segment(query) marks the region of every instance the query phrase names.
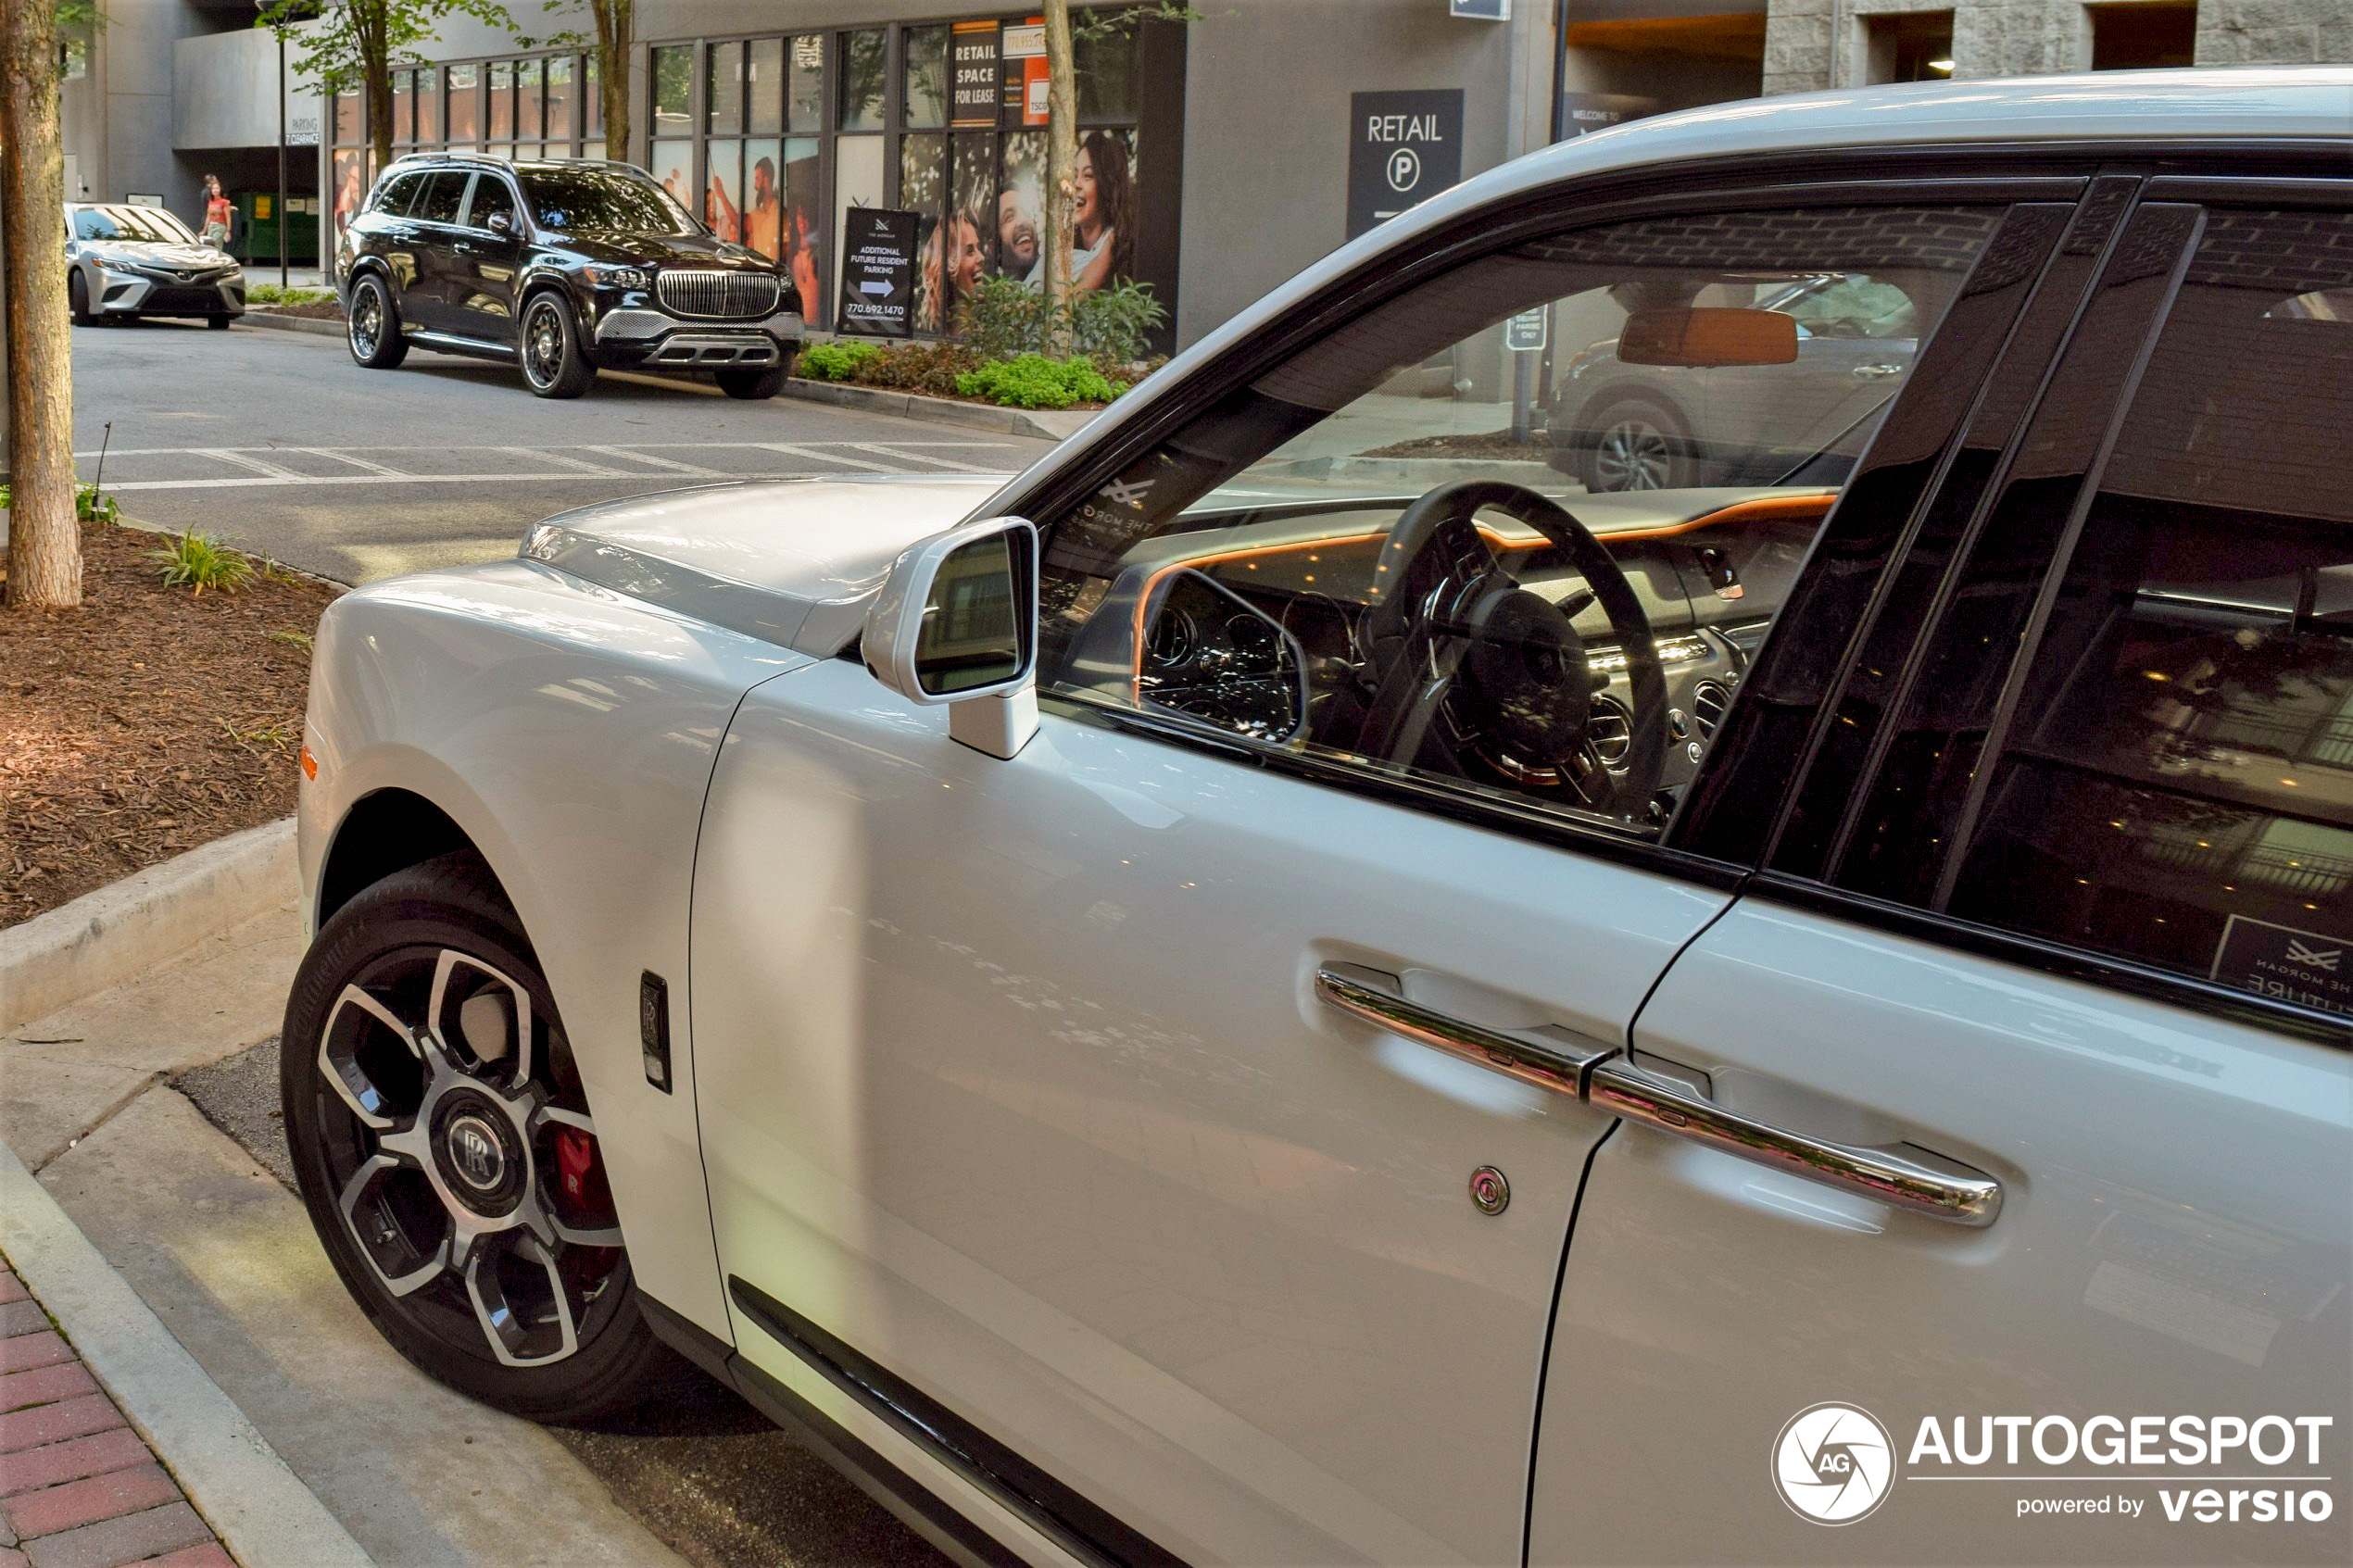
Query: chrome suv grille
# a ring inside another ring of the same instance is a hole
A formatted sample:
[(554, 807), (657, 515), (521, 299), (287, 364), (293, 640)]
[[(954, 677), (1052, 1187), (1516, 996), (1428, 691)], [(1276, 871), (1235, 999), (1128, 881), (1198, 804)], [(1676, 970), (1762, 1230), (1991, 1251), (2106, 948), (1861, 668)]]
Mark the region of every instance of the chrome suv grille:
[(657, 274), (657, 297), (665, 309), (676, 315), (712, 319), (751, 319), (766, 317), (776, 308), (780, 293), (778, 282), (773, 275), (756, 272), (663, 270)]

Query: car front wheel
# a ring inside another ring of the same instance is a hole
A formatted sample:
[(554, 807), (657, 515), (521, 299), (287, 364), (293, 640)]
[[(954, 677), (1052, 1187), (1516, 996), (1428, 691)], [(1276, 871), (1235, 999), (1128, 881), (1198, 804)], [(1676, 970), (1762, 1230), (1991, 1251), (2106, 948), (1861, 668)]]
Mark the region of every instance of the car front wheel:
[(526, 382), (535, 395), (557, 399), (577, 398), (587, 391), (597, 378), (596, 367), (588, 361), (579, 341), (577, 322), (567, 300), (553, 291), (535, 295), (525, 307), (521, 333), (521, 361)]
[(72, 324), (78, 326), (87, 326), (93, 323), (87, 282), (78, 265), (70, 270), (69, 276), (69, 296)]
[(598, 1136), (566, 1035), (529, 941), (484, 863), (468, 852), (412, 866), (361, 892), (326, 922), (300, 967), (288, 1003), (282, 1045), (282, 1105), (292, 1158), (311, 1222), (346, 1287), (392, 1346), (431, 1375), (476, 1399), (534, 1420), (575, 1421), (635, 1403), (668, 1361), (639, 1305)]
[(384, 280), (371, 274), (355, 281), (349, 291), (347, 337), (351, 356), (359, 365), (372, 369), (396, 369), (407, 357), (408, 344), (400, 330), (397, 313)]
[(1683, 421), (1661, 405), (1640, 399), (1618, 402), (1599, 411), (1588, 423), (1580, 441), (1580, 475), (1590, 492), (1609, 493), (1684, 488), (1694, 483), (1689, 433)]

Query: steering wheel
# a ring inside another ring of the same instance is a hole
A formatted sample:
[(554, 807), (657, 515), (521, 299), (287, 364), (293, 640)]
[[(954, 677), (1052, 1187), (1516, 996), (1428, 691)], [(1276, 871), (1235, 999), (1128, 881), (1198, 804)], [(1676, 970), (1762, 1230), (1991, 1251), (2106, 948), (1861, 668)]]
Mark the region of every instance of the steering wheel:
[[(1639, 821), (1660, 784), (1667, 741), (1666, 689), (1653, 631), (1626, 575), (1591, 531), (1557, 503), (1525, 486), (1502, 481), (1466, 481), (1435, 488), (1410, 505), (1386, 535), (1363, 629), (1365, 670), (1373, 690), (1357, 750), (1389, 763), (1463, 775), (1465, 748), (1521, 785), (1567, 784), (1588, 808)], [(1598, 599), (1626, 657), (1634, 709), (1622, 780), (1614, 779), (1591, 734), (1592, 697), (1603, 687), (1571, 620)], [(1473, 523), (1481, 509), (1498, 510), (1532, 528), (1564, 553), (1588, 586), (1557, 605), (1521, 586)]]

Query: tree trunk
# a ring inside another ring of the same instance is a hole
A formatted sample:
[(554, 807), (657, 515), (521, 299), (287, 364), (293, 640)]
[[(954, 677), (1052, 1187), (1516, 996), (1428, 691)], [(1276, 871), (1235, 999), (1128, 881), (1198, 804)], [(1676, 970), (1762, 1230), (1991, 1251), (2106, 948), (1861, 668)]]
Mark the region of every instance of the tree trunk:
[(599, 72), (607, 158), (625, 163), (630, 156), (629, 44), (634, 31), (634, 0), (595, 0), (594, 9), (598, 25)]
[(1076, 168), (1077, 148), (1074, 50), (1068, 0), (1044, 0), (1045, 30), (1050, 77), (1046, 258), (1045, 279), (1052, 351), (1058, 358), (1069, 354), (1068, 305), (1072, 284), (1073, 232), (1077, 204)]
[(388, 50), (380, 38), (362, 45), (363, 94), (374, 157), (374, 172), (379, 175), (393, 160), (393, 98)]
[(0, 224), (6, 224), (1, 286), (6, 290), (6, 398), (12, 488), (6, 603), (67, 608), (82, 602), (82, 570), (72, 451), (71, 363), (66, 270), (58, 228), (64, 199), (54, 0), (0, 0)]

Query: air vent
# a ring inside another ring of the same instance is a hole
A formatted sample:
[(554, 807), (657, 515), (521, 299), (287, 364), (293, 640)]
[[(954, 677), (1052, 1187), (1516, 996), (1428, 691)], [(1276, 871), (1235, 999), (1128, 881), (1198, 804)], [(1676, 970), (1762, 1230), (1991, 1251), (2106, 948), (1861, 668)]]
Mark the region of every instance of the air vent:
[(1604, 696), (1597, 696), (1592, 700), (1587, 731), (1588, 739), (1604, 763), (1613, 768), (1624, 766), (1630, 746), (1631, 724), (1628, 709), (1615, 699)]
[(750, 319), (766, 317), (776, 308), (780, 295), (778, 280), (772, 274), (760, 272), (664, 269), (656, 275), (657, 295), (664, 308), (677, 315), (711, 319)]
[(1726, 687), (1714, 681), (1702, 681), (1694, 686), (1691, 699), (1692, 711), (1698, 736), (1703, 744), (1712, 741), (1730, 704), (1731, 695)]

